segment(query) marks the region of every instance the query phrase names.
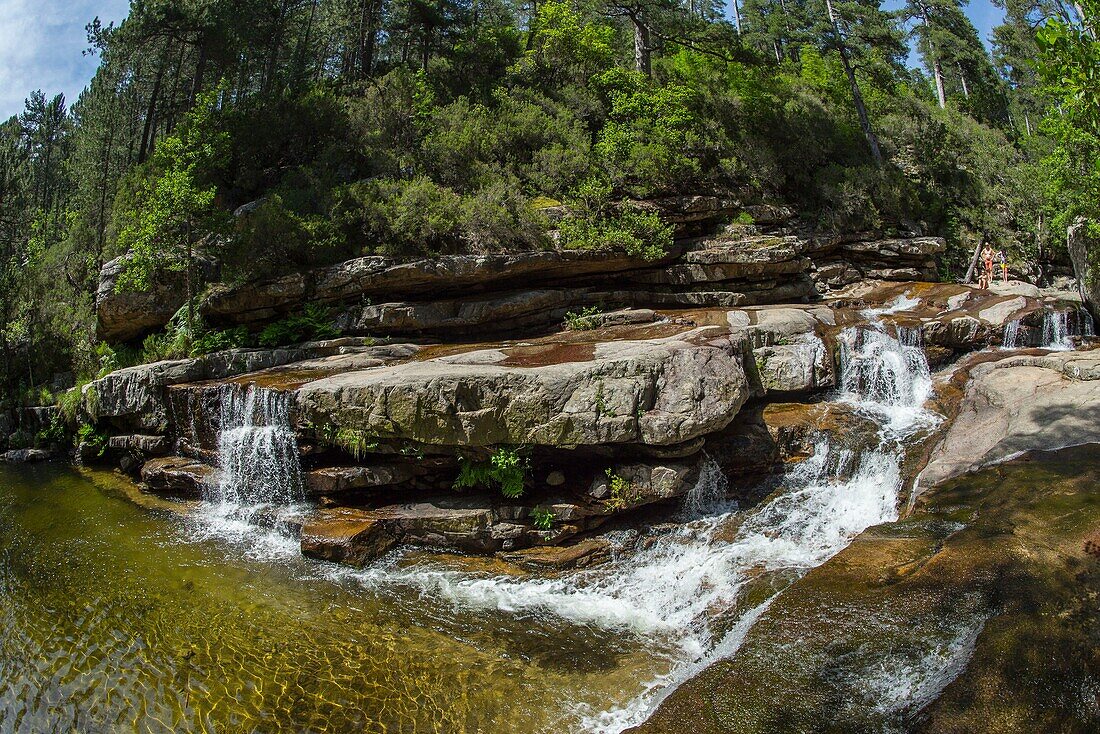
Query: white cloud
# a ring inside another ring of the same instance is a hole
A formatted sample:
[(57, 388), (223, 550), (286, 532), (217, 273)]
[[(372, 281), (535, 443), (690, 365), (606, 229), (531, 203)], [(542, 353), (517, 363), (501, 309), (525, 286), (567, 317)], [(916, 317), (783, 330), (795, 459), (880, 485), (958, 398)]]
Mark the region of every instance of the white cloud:
[(0, 122), (23, 109), (24, 100), (33, 90), (40, 89), (50, 96), (62, 91), (71, 104), (93, 76), (99, 57), (81, 55), (87, 47), (85, 25), (98, 15), (104, 22), (121, 20), (128, 10), (129, 0), (0, 0)]

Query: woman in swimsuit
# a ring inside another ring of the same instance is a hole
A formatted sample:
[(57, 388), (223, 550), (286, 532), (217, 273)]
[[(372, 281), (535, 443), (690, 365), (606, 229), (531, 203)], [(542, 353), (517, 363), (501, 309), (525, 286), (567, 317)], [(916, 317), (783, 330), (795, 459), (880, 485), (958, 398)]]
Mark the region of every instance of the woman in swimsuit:
[(984, 286), (980, 282), (979, 286), (987, 288), (992, 284), (994, 261), (995, 254), (990, 245), (986, 244), (980, 254), (984, 267)]

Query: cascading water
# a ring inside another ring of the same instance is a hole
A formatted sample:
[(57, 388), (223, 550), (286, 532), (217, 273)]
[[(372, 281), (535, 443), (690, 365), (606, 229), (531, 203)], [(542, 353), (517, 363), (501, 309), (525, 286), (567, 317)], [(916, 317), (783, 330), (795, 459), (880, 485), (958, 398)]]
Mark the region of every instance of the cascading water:
[(296, 435), (290, 421), (290, 394), (253, 385), (219, 385), (217, 397), (218, 408), (217, 431), (218, 479), (207, 491), (207, 502), (190, 527), (193, 539), (217, 538), (241, 543), (247, 546), (247, 555), (259, 558), (290, 557), (299, 551), (288, 522), (300, 511), (304, 494)]
[(397, 584), (418, 588), (424, 596), (445, 599), (456, 606), (526, 616), (553, 616), (578, 625), (630, 633), (644, 640), (667, 661), (664, 671), (643, 684), (631, 700), (609, 711), (591, 703), (575, 702), (570, 708), (577, 717), (578, 730), (613, 733), (641, 722), (674, 688), (712, 661), (735, 654), (754, 621), (787, 584), (843, 549), (855, 535), (875, 524), (896, 520), (903, 481), (901, 466), (903, 440), (936, 420), (921, 407), (932, 391), (928, 365), (919, 347), (902, 345), (876, 320), (870, 329), (851, 329), (842, 334), (841, 399), (869, 413), (879, 426), (878, 435), (829, 437), (818, 440), (813, 456), (790, 470), (781, 482), (786, 489), (760, 505), (743, 512), (726, 498), (726, 481), (716, 463), (706, 461), (695, 488), (685, 497), (677, 525), (656, 531), (641, 544), (634, 530), (612, 534), (613, 560), (607, 564), (550, 578), (479, 576), (426, 562), (405, 565), (395, 562), (360, 571), (329, 568), (335, 578), (355, 578), (364, 586), (381, 590)]
[(1057, 311), (1049, 310), (1044, 313), (1041, 347), (1056, 350), (1072, 350), (1074, 346), (1069, 334), (1069, 320), (1067, 311)]
[(1009, 349), (1019, 348), (1020, 344), (1020, 328), (1021, 324), (1019, 320), (1012, 320), (1005, 324), (1004, 332), (1002, 342), (1002, 348)]
[(253, 386), (224, 385), (220, 389), (220, 414), (218, 436), (218, 456), (220, 473), (213, 500), (225, 503), (245, 504), (268, 503), (287, 503), (303, 500), (302, 484), (296, 436), (289, 419), (290, 399), (287, 393)]

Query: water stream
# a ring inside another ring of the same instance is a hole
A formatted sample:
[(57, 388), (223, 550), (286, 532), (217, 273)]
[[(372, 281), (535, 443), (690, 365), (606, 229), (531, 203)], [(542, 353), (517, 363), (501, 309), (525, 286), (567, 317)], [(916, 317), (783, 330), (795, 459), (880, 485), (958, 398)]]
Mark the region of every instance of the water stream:
[[(221, 473), (204, 510), (185, 523), (149, 517), (90, 492), (74, 476), (38, 474), (38, 486), (59, 487), (51, 501), (34, 489), (4, 490), (0, 519), (11, 526), (1, 549), (0, 602), (14, 636), (0, 647), (0, 718), (13, 731), (39, 731), (43, 722), (61, 722), (57, 729), (89, 730), (124, 722), (149, 731), (266, 730), (390, 731), (617, 732), (642, 720), (671, 690), (714, 660), (733, 655), (754, 623), (791, 583), (841, 550), (862, 530), (897, 518), (905, 443), (937, 420), (923, 408), (932, 386), (922, 351), (890, 335), (875, 313), (870, 326), (843, 332), (838, 400), (875, 419), (875, 435), (821, 436), (812, 457), (791, 468), (764, 502), (745, 510), (727, 498), (725, 477), (708, 461), (672, 523), (612, 534), (613, 558), (601, 566), (554, 576), (521, 576), (415, 552), (395, 553), (374, 567), (358, 570), (306, 561), (277, 521), (257, 525), (255, 515), (276, 506), (288, 514), (303, 491), (287, 400), (277, 392), (253, 388), (224, 388), (217, 431)], [(18, 649), (43, 649), (34, 669), (20, 667)], [(66, 600), (100, 598), (85, 609)]]

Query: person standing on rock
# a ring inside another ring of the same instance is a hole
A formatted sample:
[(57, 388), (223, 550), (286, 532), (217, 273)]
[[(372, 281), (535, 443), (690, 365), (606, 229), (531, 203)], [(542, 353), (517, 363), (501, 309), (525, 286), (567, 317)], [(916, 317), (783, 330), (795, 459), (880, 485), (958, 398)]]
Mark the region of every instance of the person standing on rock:
[(999, 267), (1002, 273), (1002, 283), (1007, 284), (1007, 261), (1004, 249), (997, 251), (997, 255)]
[(986, 243), (980, 254), (983, 264), (983, 277), (979, 283), (979, 288), (989, 288), (992, 284), (995, 253), (990, 245)]

